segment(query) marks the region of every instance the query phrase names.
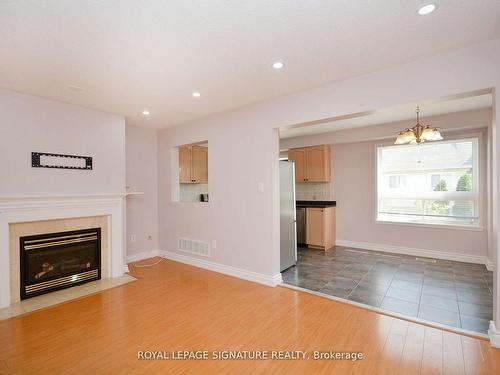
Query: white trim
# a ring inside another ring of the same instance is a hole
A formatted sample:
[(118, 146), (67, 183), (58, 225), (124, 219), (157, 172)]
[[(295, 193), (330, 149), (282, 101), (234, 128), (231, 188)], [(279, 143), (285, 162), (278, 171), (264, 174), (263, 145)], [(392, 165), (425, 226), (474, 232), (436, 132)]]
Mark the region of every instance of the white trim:
[(239, 268), (210, 261), (168, 251), (163, 251), (164, 257), (171, 260), (191, 265), (197, 267), (220, 273), (250, 281), (265, 285), (274, 287), (283, 282), (282, 279), (281, 273), (272, 276), (259, 273)]
[(483, 264), (488, 268), (488, 265), (494, 264), (485, 256), (462, 254), (433, 250), (414, 248), (400, 246), (352, 241), (337, 239), (336, 241), (336, 246), (339, 246), (357, 248), (367, 250), (377, 251), (422, 257), (432, 258), (470, 263)]
[(486, 267), (488, 271), (494, 271), (494, 262), (492, 261), (488, 258), (487, 257), (485, 264)]
[(454, 230), (469, 231), (475, 231), (477, 232), (484, 231), (484, 227), (480, 226), (469, 226), (446, 224), (435, 224), (414, 222), (394, 221), (383, 220), (376, 218), (375, 220), (375, 224), (392, 225), (410, 227), (417, 227), (421, 228)]
[(129, 273), (129, 269), (128, 264), (125, 264), (123, 270), (124, 273)]
[(494, 321), (490, 321), (489, 329), (488, 330), (488, 334), (490, 341), (492, 347), (496, 348), (500, 348), (500, 332), (496, 327)]
[(153, 250), (141, 252), (136, 254), (128, 255), (126, 259), (127, 263), (137, 262), (138, 261), (158, 256), (162, 256), (162, 252), (158, 249)]

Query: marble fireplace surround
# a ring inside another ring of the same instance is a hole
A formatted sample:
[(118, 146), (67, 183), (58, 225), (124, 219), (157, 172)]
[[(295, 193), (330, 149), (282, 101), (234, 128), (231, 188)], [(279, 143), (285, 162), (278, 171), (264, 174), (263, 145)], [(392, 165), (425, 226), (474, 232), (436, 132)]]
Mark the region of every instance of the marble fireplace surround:
[(32, 228), (33, 234), (37, 234), (41, 231), (54, 232), (91, 227), (102, 227), (101, 269), (103, 278), (108, 277), (112, 278), (122, 276), (125, 270), (124, 213), (125, 209), (124, 194), (104, 194), (102, 195), (27, 197), (0, 197), (0, 308), (8, 307), (19, 300), (19, 273), (13, 269), (18, 268), (19, 250), (18, 238), (28, 229)]

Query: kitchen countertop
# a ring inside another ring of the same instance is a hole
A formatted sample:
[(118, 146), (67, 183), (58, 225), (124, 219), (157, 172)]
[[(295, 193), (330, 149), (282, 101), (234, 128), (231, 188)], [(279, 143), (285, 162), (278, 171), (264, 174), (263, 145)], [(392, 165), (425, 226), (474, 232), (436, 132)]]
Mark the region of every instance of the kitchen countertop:
[(336, 206), (336, 201), (329, 201), (309, 200), (297, 200), (296, 203), (296, 207), (298, 208), (311, 207), (316, 207), (323, 208)]

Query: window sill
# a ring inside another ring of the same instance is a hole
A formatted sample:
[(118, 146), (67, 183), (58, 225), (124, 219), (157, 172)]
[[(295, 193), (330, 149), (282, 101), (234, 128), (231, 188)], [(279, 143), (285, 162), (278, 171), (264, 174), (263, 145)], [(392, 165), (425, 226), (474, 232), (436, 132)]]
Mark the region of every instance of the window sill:
[(439, 229), (469, 231), (481, 232), (484, 231), (484, 227), (480, 226), (462, 226), (458, 225), (440, 224), (435, 224), (406, 222), (402, 222), (382, 220), (377, 220), (376, 218), (375, 223), (379, 224), (401, 226), (418, 227), (422, 228)]

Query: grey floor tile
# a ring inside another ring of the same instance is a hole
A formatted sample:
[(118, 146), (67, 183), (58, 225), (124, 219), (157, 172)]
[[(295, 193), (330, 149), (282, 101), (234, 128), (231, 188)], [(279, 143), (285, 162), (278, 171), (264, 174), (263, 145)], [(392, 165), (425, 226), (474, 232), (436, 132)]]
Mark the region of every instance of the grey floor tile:
[(355, 272), (351, 270), (343, 269), (343, 270), (337, 273), (337, 276), (353, 279), (360, 281), (363, 278), (366, 273), (364, 272)]
[(445, 310), (457, 313), (459, 313), (459, 308), (457, 299), (450, 299), (437, 296), (431, 295), (422, 294), (420, 301), (420, 306), (428, 306)]
[(349, 295), (348, 299), (357, 302), (376, 307), (379, 307), (385, 295), (375, 294), (371, 292), (366, 292), (362, 290), (356, 290), (357, 288)]
[(419, 291), (412, 290), (402, 289), (392, 286), (387, 290), (386, 296), (403, 300), (408, 302), (419, 303), (420, 299), (421, 292)]
[(420, 305), (418, 315), (419, 318), (455, 327), (461, 327), (459, 314), (445, 310), (440, 309), (428, 306)]
[(410, 316), (416, 316), (432, 321), (484, 333), (492, 316), (492, 302), (493, 274), (481, 265), (426, 258), (422, 258), (355, 249), (337, 247), (332, 251), (328, 252), (298, 248), (298, 264), (284, 272), (283, 279), (285, 283), (366, 304)]
[(475, 304), (464, 302), (458, 302), (459, 306), (460, 314), (471, 316), (489, 320), (493, 319), (493, 306), (487, 306)]
[(484, 278), (485, 277), (474, 277), (470, 276), (460, 275), (455, 274), (454, 276), (454, 280), (457, 281), (461, 281), (478, 284), (483, 284), (486, 282)]
[(447, 280), (453, 280), (454, 278), (454, 274), (449, 272), (443, 272), (432, 270), (426, 269), (425, 272), (425, 276), (428, 277), (432, 277), (436, 279)]
[(394, 279), (390, 285), (400, 289), (402, 289), (416, 291), (420, 292), (422, 289), (422, 284), (420, 283), (416, 283), (408, 281), (402, 280), (398, 280)]
[(369, 272), (363, 277), (363, 282), (369, 282), (374, 284), (378, 284), (386, 286), (390, 285), (393, 279), (392, 276)]
[(303, 288), (308, 289), (315, 291), (318, 291), (322, 289), (327, 283), (326, 281), (316, 280), (310, 280), (306, 279), (308, 280), (300, 280), (294, 285), (296, 285)]
[(394, 279), (409, 281), (417, 283), (421, 283), (424, 277), (424, 276), (423, 272), (415, 272), (400, 270), (398, 270), (394, 275)]
[(362, 290), (367, 292), (371, 292), (377, 294), (385, 295), (389, 287), (389, 284), (379, 284), (370, 282), (363, 279), (358, 285), (356, 288), (358, 290)]
[(429, 285), (424, 285), (423, 289), (422, 290), (422, 295), (431, 295), (444, 298), (455, 299), (457, 298), (457, 296), (455, 288), (448, 288), (440, 287)]
[(478, 292), (482, 292), (489, 293), (488, 288), (489, 290), (487, 283), (475, 283), (460, 281), (455, 281), (455, 285), (457, 289), (461, 289), (465, 291)]
[(415, 272), (422, 272), (422, 274), (425, 270), (426, 266), (424, 265), (407, 264), (403, 263), (398, 268), (398, 270), (404, 271)]
[(482, 293), (478, 293), (466, 291), (462, 291), (461, 289), (457, 290), (458, 300), (462, 302), (466, 302), (476, 304), (487, 306), (493, 306), (493, 298), (491, 294)]
[(462, 315), (460, 315), (461, 322), (462, 328), (473, 331), (477, 332), (486, 333), (489, 327), (490, 320), (488, 319), (484, 319), (472, 316)]
[(448, 288), (452, 288), (456, 285), (455, 284), (453, 280), (447, 280), (439, 279), (429, 276), (425, 276), (423, 281), (424, 285), (428, 285), (433, 286)]
[(433, 264), (431, 265), (427, 265), (425, 268), (426, 270), (438, 272), (447, 273), (453, 273), (453, 269), (451, 266), (445, 265), (441, 265)]
[(417, 317), (418, 309), (418, 303), (409, 302), (395, 298), (386, 296), (384, 298), (380, 307), (383, 309), (391, 311), (412, 317)]

